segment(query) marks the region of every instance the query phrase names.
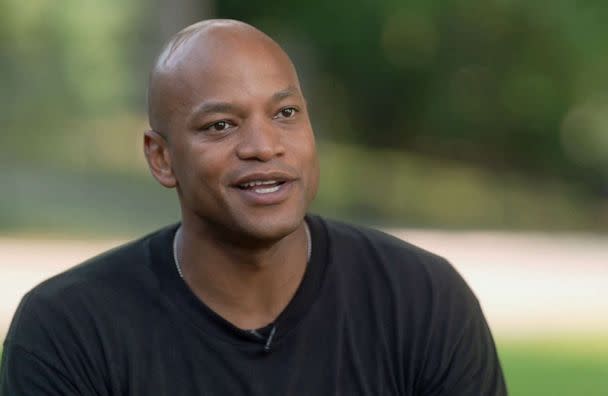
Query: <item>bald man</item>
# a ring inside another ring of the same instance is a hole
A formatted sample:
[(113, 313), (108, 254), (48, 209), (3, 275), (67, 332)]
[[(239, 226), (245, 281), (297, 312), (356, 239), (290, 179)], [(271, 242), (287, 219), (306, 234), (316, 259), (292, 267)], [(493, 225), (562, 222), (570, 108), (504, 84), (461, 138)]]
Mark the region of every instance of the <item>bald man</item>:
[(25, 296), (13, 320), (5, 345), (0, 380), (2, 395), (501, 395), (507, 394), (493, 341), (476, 297), (446, 260), (375, 230), (356, 227), (307, 214), (307, 210), (317, 191), (319, 172), (314, 138), (298, 77), (289, 57), (271, 38), (246, 23), (227, 20), (211, 20), (192, 25), (176, 35), (163, 50), (152, 70), (149, 91), (149, 129), (144, 136), (144, 151), (152, 174), (162, 186), (176, 189), (181, 209), (181, 221), (92, 259), (37, 286)]

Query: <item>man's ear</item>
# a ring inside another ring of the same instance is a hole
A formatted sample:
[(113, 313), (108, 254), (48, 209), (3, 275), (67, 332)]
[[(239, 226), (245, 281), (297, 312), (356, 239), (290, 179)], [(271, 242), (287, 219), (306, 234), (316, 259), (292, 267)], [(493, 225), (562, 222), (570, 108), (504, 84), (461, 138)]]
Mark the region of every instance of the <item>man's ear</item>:
[(152, 130), (147, 130), (144, 134), (144, 150), (145, 156), (152, 174), (162, 186), (169, 188), (173, 188), (176, 187), (177, 183), (171, 164), (171, 157), (168, 148), (168, 142), (162, 135)]

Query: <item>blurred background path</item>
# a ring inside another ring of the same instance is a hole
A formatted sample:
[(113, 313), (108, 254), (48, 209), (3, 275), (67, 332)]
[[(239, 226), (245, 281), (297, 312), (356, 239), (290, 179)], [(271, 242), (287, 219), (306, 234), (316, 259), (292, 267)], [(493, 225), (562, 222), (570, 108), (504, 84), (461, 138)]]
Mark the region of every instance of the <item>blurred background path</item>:
[[(608, 334), (608, 237), (589, 234), (563, 234), (429, 231), (411, 230), (390, 230), (397, 236), (448, 258), (469, 283), (481, 302), (491, 327), (498, 337), (528, 337), (532, 335), (549, 336), (553, 333), (592, 334)], [(94, 241), (72, 240), (45, 240), (0, 238), (0, 339), (4, 338), (11, 318), (23, 294), (39, 282), (89, 257), (121, 243), (117, 240)]]

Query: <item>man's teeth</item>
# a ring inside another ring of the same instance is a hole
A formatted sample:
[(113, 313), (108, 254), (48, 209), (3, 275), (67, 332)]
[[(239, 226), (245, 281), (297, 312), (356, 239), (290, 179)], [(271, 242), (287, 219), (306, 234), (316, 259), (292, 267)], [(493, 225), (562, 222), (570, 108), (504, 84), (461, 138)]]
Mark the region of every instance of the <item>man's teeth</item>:
[(257, 193), (263, 194), (270, 193), (278, 191), (278, 190), (280, 187), (279, 185), (275, 185), (277, 186), (266, 188), (257, 188), (253, 190)]
[[(278, 191), (282, 183), (276, 180), (269, 180), (267, 181), (252, 181), (238, 186), (244, 189), (253, 189), (254, 193), (263, 194), (272, 193)], [(260, 187), (264, 185), (266, 187)]]
[(278, 182), (275, 180), (270, 180), (268, 181), (254, 181), (246, 183), (240, 185), (241, 188), (251, 188), (256, 186), (263, 185), (277, 184)]

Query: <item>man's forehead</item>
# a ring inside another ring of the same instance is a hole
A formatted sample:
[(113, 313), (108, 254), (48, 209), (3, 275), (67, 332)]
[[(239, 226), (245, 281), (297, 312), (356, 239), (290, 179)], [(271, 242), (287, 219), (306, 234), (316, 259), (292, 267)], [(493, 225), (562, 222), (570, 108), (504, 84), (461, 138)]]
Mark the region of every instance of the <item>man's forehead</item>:
[(251, 93), (251, 98), (268, 98), (283, 89), (291, 87), (289, 94), (301, 94), (298, 76), (290, 59), (277, 43), (260, 31), (241, 21), (205, 21), (191, 26), (176, 35), (166, 46), (158, 58), (150, 77), (149, 100), (149, 114), (152, 127), (165, 129), (170, 113), (179, 108), (188, 112), (206, 100), (215, 100), (233, 102), (237, 101), (247, 93)]
[(297, 76), (292, 67), (284, 62), (278, 62), (251, 55), (236, 56), (227, 61), (203, 59), (196, 59), (183, 65), (176, 69), (168, 87), (171, 94), (186, 107), (195, 106), (203, 102), (209, 101), (230, 102), (234, 103), (252, 100), (268, 102), (277, 102), (289, 97), (302, 95)]
[(212, 20), (200, 22), (189, 27), (176, 34), (163, 50), (157, 60), (155, 67), (155, 72), (169, 73), (177, 71), (191, 64), (201, 67), (205, 63), (226, 61), (228, 57), (245, 56), (255, 49), (266, 49), (258, 54), (259, 56), (272, 55), (279, 57), (286, 56), (280, 47), (269, 37), (262, 32), (249, 25), (238, 21), (228, 20)]

